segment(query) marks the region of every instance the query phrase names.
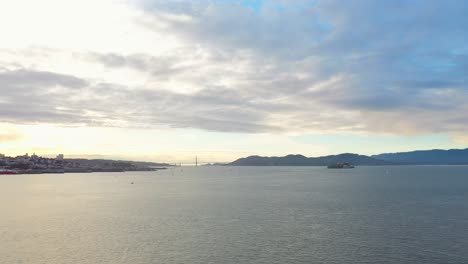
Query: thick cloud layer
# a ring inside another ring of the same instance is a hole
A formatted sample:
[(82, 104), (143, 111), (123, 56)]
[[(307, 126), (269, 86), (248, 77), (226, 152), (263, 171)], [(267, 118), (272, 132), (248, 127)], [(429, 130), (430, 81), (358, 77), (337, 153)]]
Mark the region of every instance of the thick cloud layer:
[[(131, 6), (143, 13), (132, 21), (150, 36), (154, 34), (178, 40), (178, 44), (164, 52), (145, 50), (138, 52), (106, 52), (83, 50), (72, 54), (74, 59), (101, 69), (102, 74), (86, 75), (64, 70), (54, 73), (49, 68), (17, 66), (3, 60), (3, 69), (0, 73), (0, 120), (10, 122), (42, 122), (104, 126), (197, 128), (214, 131), (258, 133), (329, 131), (392, 133), (447, 133), (462, 134), (468, 131), (468, 106), (464, 103), (468, 98), (467, 78), (468, 74), (468, 5), (461, 1), (261, 1), (254, 5), (242, 1), (140, 1)], [(118, 77), (130, 73), (137, 75), (138, 84), (102, 77), (113, 74)]]

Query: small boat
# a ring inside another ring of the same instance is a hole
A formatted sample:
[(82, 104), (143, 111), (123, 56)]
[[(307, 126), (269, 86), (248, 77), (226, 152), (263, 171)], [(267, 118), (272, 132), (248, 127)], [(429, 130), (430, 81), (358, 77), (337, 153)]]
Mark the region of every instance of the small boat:
[(17, 171), (11, 170), (0, 169), (0, 175), (8, 175), (17, 174)]
[(326, 168), (331, 169), (347, 169), (354, 168), (354, 166), (348, 163), (335, 163), (337, 164), (330, 165)]

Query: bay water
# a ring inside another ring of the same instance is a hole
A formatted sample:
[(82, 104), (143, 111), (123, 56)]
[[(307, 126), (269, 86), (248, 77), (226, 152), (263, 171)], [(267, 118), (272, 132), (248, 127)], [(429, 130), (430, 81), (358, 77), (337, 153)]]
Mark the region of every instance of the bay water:
[(202, 166), (198, 167), (179, 167), (153, 172), (22, 175), (0, 175), (0, 264), (48, 264), (103, 263), (107, 264), (186, 263), (386, 263), (456, 264), (468, 263), (468, 166), (394, 166), (358, 167), (354, 169), (328, 169), (320, 167), (232, 167)]

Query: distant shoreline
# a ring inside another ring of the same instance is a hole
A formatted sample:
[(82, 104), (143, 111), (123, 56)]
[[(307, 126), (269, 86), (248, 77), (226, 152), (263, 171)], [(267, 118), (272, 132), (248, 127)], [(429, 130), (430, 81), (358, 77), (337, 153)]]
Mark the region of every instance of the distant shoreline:
[(132, 170), (110, 169), (59, 169), (37, 170), (12, 170), (4, 171), (3, 174), (0, 170), (0, 175), (27, 175), (48, 174), (65, 174), (88, 173), (95, 173), (104, 172), (108, 173), (135, 172), (143, 172), (163, 170), (168, 169), (165, 167), (160, 167), (158, 168), (144, 168)]
[(171, 166), (170, 164), (147, 162), (113, 160), (96, 159), (98, 160), (78, 159), (64, 159), (64, 154), (59, 154), (55, 159), (41, 157), (35, 154), (31, 155), (31, 156), (27, 154), (22, 156), (10, 157), (3, 155), (0, 156), (0, 174), (4, 175), (15, 174), (51, 174), (74, 173), (110, 172), (143, 171), (157, 171)]

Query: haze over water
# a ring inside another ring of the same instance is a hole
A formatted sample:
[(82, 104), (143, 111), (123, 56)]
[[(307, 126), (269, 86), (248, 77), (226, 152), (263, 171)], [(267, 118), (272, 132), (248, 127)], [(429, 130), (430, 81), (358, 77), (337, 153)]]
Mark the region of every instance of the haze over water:
[(468, 166), (394, 166), (390, 167), (361, 167), (351, 170), (329, 170), (319, 167), (187, 167), (154, 172), (101, 173), (85, 174), (0, 176), (0, 264), (23, 263), (137, 263), (351, 263), (468, 263)]

